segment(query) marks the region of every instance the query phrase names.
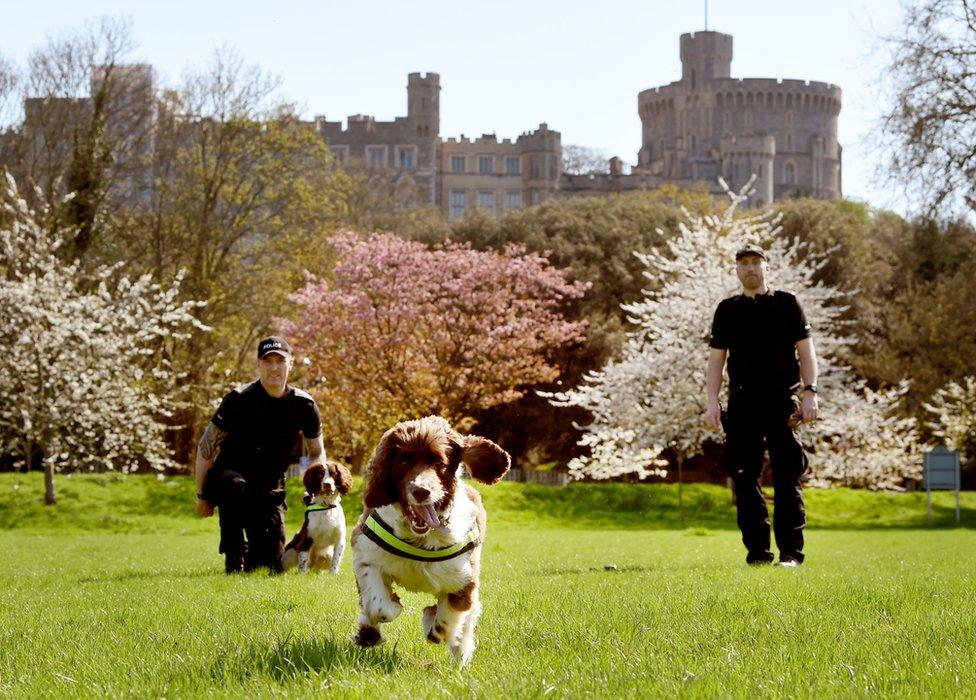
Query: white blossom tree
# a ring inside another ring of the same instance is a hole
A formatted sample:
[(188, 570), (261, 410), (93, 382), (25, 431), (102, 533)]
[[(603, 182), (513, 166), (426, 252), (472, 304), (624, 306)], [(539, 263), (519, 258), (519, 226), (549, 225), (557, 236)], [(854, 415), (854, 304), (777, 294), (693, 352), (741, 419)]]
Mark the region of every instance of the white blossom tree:
[(967, 376), (959, 383), (952, 380), (936, 392), (929, 403), (924, 404), (925, 409), (933, 416), (933, 420), (928, 424), (932, 431), (933, 436), (945, 442), (948, 448), (959, 452), (964, 461), (976, 456), (976, 376)]
[(707, 342), (713, 313), (720, 300), (741, 290), (734, 272), (734, 252), (747, 242), (764, 246), (770, 258), (769, 286), (795, 292), (813, 328), (819, 361), (823, 420), (802, 426), (801, 440), (816, 453), (811, 459), (813, 485), (844, 485), (895, 489), (907, 477), (916, 476), (919, 470), (913, 421), (894, 415), (904, 386), (891, 391), (871, 392), (843, 360), (853, 342), (843, 318), (846, 294), (813, 281), (825, 259), (778, 235), (777, 219), (768, 214), (739, 215), (738, 208), (748, 195), (749, 186), (734, 194), (723, 182), (732, 204), (722, 216), (693, 217), (690, 213), (663, 249), (637, 255), (644, 264), (647, 284), (640, 300), (623, 305), (633, 325), (619, 354), (599, 371), (588, 374), (576, 389), (547, 395), (555, 405), (583, 407), (594, 419), (581, 429), (580, 445), (589, 453), (570, 461), (570, 473), (578, 478), (606, 479), (631, 473), (641, 477), (664, 473), (666, 450), (675, 455), (678, 468), (687, 458), (701, 453), (705, 440), (721, 438), (705, 426)]
[(45, 503), (56, 503), (54, 475), (58, 469), (115, 469), (126, 471), (142, 466), (161, 469), (172, 464), (164, 439), (165, 419), (178, 399), (179, 375), (164, 358), (167, 344), (185, 339), (193, 326), (205, 330), (192, 315), (197, 303), (178, 300), (179, 279), (165, 289), (146, 276), (131, 280), (119, 274), (117, 266), (97, 269), (93, 276), (82, 276), (77, 262), (65, 262), (58, 253), (73, 232), (66, 230), (50, 231), (42, 222), (49, 220), (49, 210), (32, 210), (18, 192), (13, 178), (7, 173), (0, 223), (0, 382), (0, 450), (19, 457), (21, 465), (41, 456), (45, 474)]

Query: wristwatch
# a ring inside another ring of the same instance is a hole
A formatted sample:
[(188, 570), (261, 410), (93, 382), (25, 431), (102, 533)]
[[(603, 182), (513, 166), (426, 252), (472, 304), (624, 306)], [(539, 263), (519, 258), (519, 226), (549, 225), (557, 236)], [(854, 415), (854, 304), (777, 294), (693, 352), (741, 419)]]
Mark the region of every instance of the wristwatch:
[(818, 393), (819, 389), (818, 385), (815, 383), (811, 384), (808, 384), (803, 387), (804, 391), (809, 391), (815, 394)]

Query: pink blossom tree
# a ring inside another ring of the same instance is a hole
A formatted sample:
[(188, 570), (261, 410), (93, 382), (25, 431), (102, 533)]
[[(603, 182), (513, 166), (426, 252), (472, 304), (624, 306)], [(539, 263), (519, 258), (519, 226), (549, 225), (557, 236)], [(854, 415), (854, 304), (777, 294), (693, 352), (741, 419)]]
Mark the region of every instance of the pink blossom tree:
[(481, 252), (453, 242), (434, 249), (387, 234), (371, 234), (365, 238), (342, 231), (331, 240), (339, 258), (327, 277), (308, 276), (306, 286), (291, 297), (301, 308), (297, 321), (281, 320), (281, 329), (311, 360), (311, 376), (305, 378), (320, 401), (333, 450), (344, 454), (358, 464), (382, 432), (396, 421), (434, 413), (461, 423), (474, 411), (519, 399), (530, 387), (557, 379), (560, 371), (551, 358), (553, 348), (583, 340), (584, 323), (565, 318), (563, 305), (584, 295), (588, 283), (571, 283), (541, 255), (527, 253), (523, 247), (509, 246), (500, 252)]

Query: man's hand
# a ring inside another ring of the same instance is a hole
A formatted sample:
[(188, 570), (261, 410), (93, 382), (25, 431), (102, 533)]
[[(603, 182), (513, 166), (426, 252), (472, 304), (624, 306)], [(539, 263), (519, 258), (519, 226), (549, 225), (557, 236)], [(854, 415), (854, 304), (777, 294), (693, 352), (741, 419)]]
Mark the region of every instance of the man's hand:
[(705, 418), (706, 424), (710, 427), (717, 430), (721, 429), (721, 407), (717, 401), (709, 401), (706, 411)]
[(208, 501), (197, 497), (196, 504), (196, 513), (202, 517), (211, 517), (214, 512), (214, 505)]
[(820, 416), (819, 401), (816, 393), (808, 391), (804, 393), (802, 401), (802, 419), (805, 421), (812, 421), (817, 420)]

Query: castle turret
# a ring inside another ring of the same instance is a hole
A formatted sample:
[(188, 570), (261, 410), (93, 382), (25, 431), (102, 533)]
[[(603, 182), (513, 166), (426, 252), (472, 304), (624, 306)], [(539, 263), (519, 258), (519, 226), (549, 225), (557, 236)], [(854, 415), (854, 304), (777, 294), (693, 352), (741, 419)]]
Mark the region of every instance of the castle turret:
[(428, 71), (425, 75), (420, 73), (409, 73), (408, 78), (408, 112), (407, 117), (413, 124), (416, 137), (435, 137), (439, 135), (439, 95), (440, 91), (439, 74)]
[(523, 168), (523, 187), (529, 194), (529, 204), (537, 204), (551, 198), (559, 188), (562, 154), (560, 132), (549, 129), (547, 123), (542, 123), (535, 131), (524, 133), (518, 137), (517, 142), (525, 164)]
[(744, 187), (751, 177), (755, 177), (752, 187), (754, 193), (747, 199), (750, 205), (762, 206), (774, 200), (773, 171), (776, 148), (775, 138), (771, 135), (761, 136), (731, 136), (723, 138), (721, 142), (722, 168), (723, 175), (731, 188), (736, 191)]
[(680, 57), (682, 65), (682, 81), (692, 89), (696, 89), (716, 78), (729, 78), (731, 74), (731, 64), (733, 53), (733, 36), (711, 31), (700, 31), (695, 33), (688, 33), (680, 35)]

